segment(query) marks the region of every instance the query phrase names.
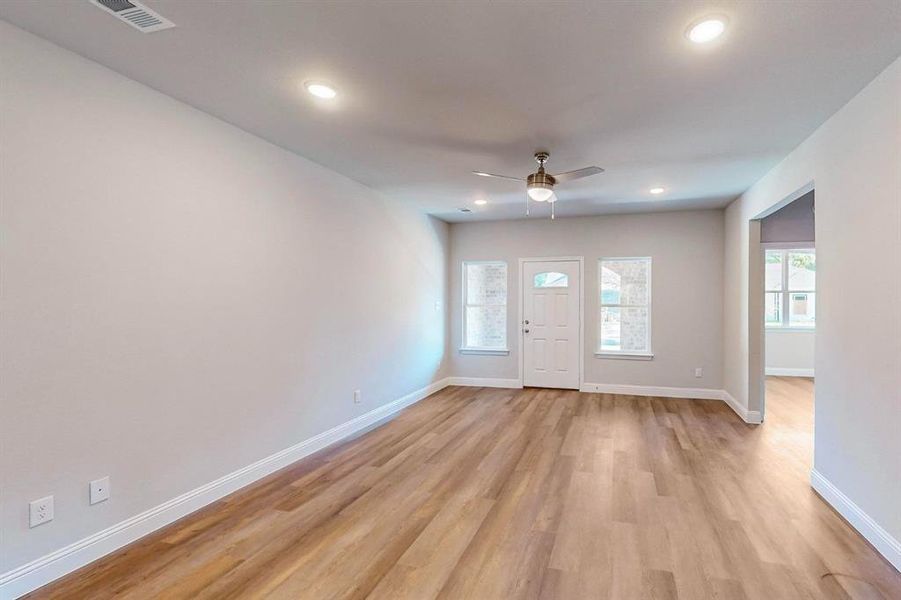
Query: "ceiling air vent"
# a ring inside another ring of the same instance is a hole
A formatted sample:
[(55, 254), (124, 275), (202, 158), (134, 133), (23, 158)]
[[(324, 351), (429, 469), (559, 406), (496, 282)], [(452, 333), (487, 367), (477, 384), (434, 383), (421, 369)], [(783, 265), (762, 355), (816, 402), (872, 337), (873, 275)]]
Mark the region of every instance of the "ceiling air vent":
[(90, 0), (90, 2), (142, 32), (148, 33), (175, 27), (175, 24), (161, 16), (156, 12), (133, 0)]

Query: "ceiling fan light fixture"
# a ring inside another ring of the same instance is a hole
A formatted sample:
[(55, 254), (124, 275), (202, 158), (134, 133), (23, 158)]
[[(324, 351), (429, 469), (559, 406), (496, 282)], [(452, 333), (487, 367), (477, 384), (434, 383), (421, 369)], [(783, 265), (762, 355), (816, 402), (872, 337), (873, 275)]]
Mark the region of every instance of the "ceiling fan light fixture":
[(544, 202), (549, 200), (554, 194), (552, 186), (546, 183), (530, 183), (527, 189), (528, 196), (533, 200), (537, 202)]
[[(534, 158), (538, 165), (538, 170), (525, 178), (494, 174), (482, 171), (471, 171), (476, 175), (486, 177), (514, 180), (526, 183), (527, 195), (525, 199), (526, 217), (530, 214), (530, 201), (541, 202), (548, 202), (551, 206), (551, 219), (555, 218), (554, 204), (558, 199), (554, 192), (554, 186), (558, 183), (567, 182), (602, 173), (605, 169), (595, 166), (586, 167), (553, 175), (546, 171), (545, 164), (549, 158), (549, 153), (545, 151), (539, 151), (534, 154)], [(478, 201), (474, 204), (481, 205), (487, 201)]]

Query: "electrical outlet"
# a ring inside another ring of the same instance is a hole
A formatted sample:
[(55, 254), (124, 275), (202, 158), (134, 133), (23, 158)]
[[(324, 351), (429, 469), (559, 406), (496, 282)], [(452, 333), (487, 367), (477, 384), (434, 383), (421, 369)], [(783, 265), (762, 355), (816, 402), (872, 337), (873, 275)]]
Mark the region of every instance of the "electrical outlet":
[(110, 497), (110, 481), (109, 476), (107, 476), (90, 482), (89, 489), (90, 504), (93, 505), (108, 500)]
[(32, 528), (50, 521), (54, 519), (54, 500), (53, 495), (29, 502), (29, 526)]
[(434, 311), (436, 312), (440, 312), (441, 308), (441, 301), (435, 301), (434, 304)]
[(703, 368), (699, 367), (695, 369), (695, 376), (696, 378), (700, 378), (703, 377)]
[(353, 399), (355, 404), (357, 404), (361, 403), (362, 399), (360, 390), (355, 390), (353, 393)]

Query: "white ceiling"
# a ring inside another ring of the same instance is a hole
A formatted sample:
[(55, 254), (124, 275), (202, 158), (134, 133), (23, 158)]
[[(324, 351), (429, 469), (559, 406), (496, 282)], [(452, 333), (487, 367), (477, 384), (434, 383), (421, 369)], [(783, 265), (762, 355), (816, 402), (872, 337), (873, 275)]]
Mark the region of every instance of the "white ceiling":
[[(901, 5), (900, 1), (656, 2), (380, 2), (372, 1), (312, 2), (148, 0), (144, 3), (176, 23), (177, 28), (150, 34), (140, 33), (83, 0), (2, 0), (2, 18), (367, 185), (450, 221), (523, 217), (524, 192), (517, 183), (471, 176), (472, 169), (523, 176), (532, 171), (534, 150), (549, 149), (551, 173), (597, 164), (608, 172), (559, 188), (558, 215), (574, 215), (723, 206), (751, 185), (901, 53)], [(726, 14), (731, 22), (725, 37), (707, 49), (692, 45), (683, 36), (688, 23), (709, 13)], [(307, 79), (324, 79), (339, 87), (340, 99), (327, 107), (307, 96), (300, 86)], [(655, 184), (668, 188), (663, 197), (651, 197), (646, 190)], [(490, 202), (482, 208), (471, 203), (482, 196)], [(467, 216), (456, 209), (463, 206), (474, 209)]]

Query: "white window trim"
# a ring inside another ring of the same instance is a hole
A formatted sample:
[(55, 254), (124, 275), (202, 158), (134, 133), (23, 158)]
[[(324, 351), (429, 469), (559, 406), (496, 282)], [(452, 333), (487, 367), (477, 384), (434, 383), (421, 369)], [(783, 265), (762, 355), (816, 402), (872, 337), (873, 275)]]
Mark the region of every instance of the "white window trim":
[(484, 355), (505, 356), (510, 354), (509, 349), (480, 348), (461, 347), (459, 349), (459, 353), (465, 355)]
[(789, 252), (809, 250), (815, 252), (813, 244), (786, 244), (764, 245), (765, 253), (771, 251), (780, 251), (782, 255), (782, 290), (768, 290), (764, 280), (764, 295), (771, 293), (782, 293), (782, 301), (781, 313), (782, 319), (780, 324), (771, 324), (765, 323), (765, 331), (785, 333), (796, 332), (815, 332), (816, 325), (811, 326), (803, 325), (790, 325), (789, 306), (789, 296), (794, 293), (809, 294), (816, 294), (816, 290), (788, 289), (789, 270), (788, 265), (788, 256)]
[[(509, 346), (501, 348), (495, 347), (472, 347), (466, 345), (466, 332), (467, 328), (466, 317), (468, 306), (488, 306), (486, 305), (467, 305), (467, 266), (481, 264), (492, 265), (504, 265), (507, 270), (507, 280), (505, 284), (507, 288), (507, 302), (504, 309), (509, 309), (509, 267), (505, 261), (501, 260), (464, 260), (461, 266), (462, 313), (461, 318), (461, 341), (463, 344), (459, 349), (459, 354), (470, 355), (490, 355), (498, 356), (509, 355)], [(506, 327), (507, 323), (505, 323), (505, 340), (509, 345)]]
[(815, 326), (812, 327), (808, 326), (798, 326), (784, 327), (780, 325), (771, 325), (769, 326), (765, 326), (765, 331), (768, 333), (793, 335), (794, 334), (798, 334), (811, 333), (815, 332)]
[[(597, 268), (597, 289), (598, 309), (597, 313), (598, 323), (595, 333), (597, 337), (595, 357), (603, 359), (646, 360), (653, 360), (654, 356), (653, 352), (652, 337), (653, 328), (652, 323), (652, 269), (653, 261), (651, 256), (636, 256), (632, 257), (602, 257), (598, 259)], [(627, 307), (646, 308), (648, 312), (648, 352), (601, 350), (601, 334), (600, 315), (603, 307)], [(648, 265), (648, 304), (642, 305), (604, 304), (601, 299), (602, 281), (602, 262), (614, 260), (646, 260)]]
[(815, 242), (794, 242), (790, 243), (786, 242), (761, 242), (761, 246), (766, 250), (815, 250)]
[[(596, 358), (630, 360), (653, 360), (655, 354), (651, 353), (642, 353), (620, 352), (612, 352), (608, 351), (600, 352), (596, 351), (594, 354)], [(604, 306), (610, 306), (609, 304)]]

